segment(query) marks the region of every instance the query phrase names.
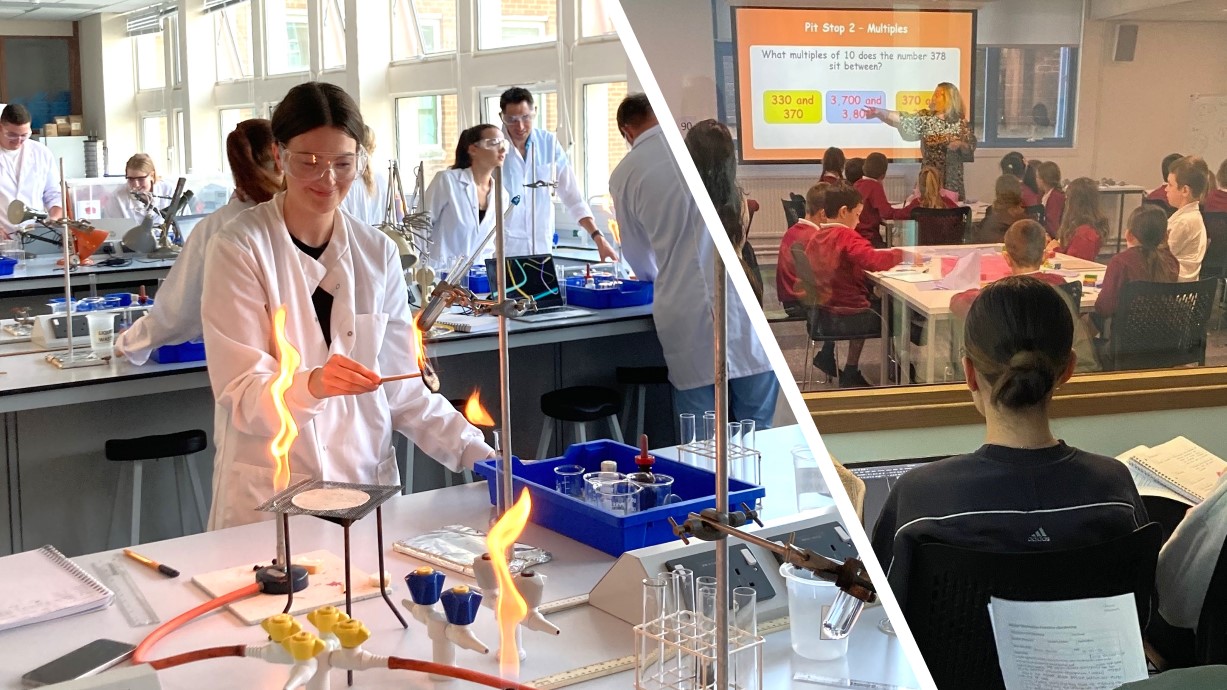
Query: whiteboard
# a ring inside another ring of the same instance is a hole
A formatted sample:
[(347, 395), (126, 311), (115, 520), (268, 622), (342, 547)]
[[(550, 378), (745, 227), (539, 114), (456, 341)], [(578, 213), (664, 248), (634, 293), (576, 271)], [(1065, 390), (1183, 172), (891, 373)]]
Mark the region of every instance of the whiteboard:
[(1216, 169), (1221, 162), (1227, 158), (1227, 95), (1193, 95), (1189, 117), (1188, 152), (1192, 155), (1200, 155), (1205, 159), (1212, 170)]

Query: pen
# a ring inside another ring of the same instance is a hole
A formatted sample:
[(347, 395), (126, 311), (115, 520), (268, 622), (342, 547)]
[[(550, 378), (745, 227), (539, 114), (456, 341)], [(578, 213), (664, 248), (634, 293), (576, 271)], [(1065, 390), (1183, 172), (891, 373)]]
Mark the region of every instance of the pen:
[(168, 566), (159, 563), (153, 560), (139, 554), (130, 549), (124, 549), (124, 554), (128, 557), (150, 568), (159, 572), (168, 577), (174, 578), (180, 575), (179, 571)]

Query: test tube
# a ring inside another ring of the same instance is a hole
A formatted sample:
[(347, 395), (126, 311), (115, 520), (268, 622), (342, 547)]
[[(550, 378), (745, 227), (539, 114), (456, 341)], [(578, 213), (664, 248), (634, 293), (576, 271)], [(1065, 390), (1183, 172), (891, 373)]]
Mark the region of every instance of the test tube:
[(756, 450), (755, 442), (756, 422), (751, 418), (746, 420), (741, 420), (741, 445), (748, 450)]
[(637, 687), (645, 687), (644, 681), (662, 682), (666, 673), (665, 660), (664, 624), (667, 614), (667, 592), (671, 585), (671, 578), (661, 576), (643, 579), (643, 617), (644, 631), (656, 637), (656, 639), (645, 636), (638, 637), (636, 672)]
[(696, 416), (692, 413), (681, 413), (679, 416), (679, 445), (689, 445), (695, 441), (696, 427)]
[(714, 442), (715, 436), (715, 411), (706, 411), (703, 418), (704, 422), (704, 435), (701, 440), (708, 442)]
[(746, 646), (753, 643), (757, 634), (757, 591), (751, 587), (738, 587), (732, 590), (732, 614), (731, 619), (732, 629), (729, 635), (730, 647), (734, 650), (730, 665), (733, 676), (733, 686), (741, 690), (758, 690), (761, 686), (761, 674), (756, 648)]

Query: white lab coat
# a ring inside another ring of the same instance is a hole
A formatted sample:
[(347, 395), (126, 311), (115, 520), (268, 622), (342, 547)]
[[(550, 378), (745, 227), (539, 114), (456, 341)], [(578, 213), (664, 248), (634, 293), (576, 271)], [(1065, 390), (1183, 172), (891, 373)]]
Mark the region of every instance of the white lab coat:
[(506, 256), (517, 256), (552, 253), (555, 228), (554, 197), (549, 187), (529, 188), (524, 185), (538, 181), (557, 182), (556, 195), (574, 221), (594, 216), (584, 198), (567, 155), (554, 134), (534, 127), (530, 133), (526, 145), (526, 155), (522, 156), (506, 134), (510, 147), (503, 164), (503, 184), (515, 206), (505, 222)]
[[(109, 218), (125, 218), (139, 221), (144, 219), (146, 214), (146, 205), (132, 196), (126, 184), (117, 189), (102, 217)], [(153, 207), (155, 211), (165, 209), (169, 204), (175, 188), (164, 180), (156, 180), (153, 186)], [(158, 215), (154, 214), (155, 220), (158, 220)]]
[[(370, 394), (315, 399), (308, 390), (308, 375), (332, 354), (346, 355), (384, 376), (418, 371), (407, 296), (396, 249), (388, 237), (342, 212), (336, 214), (333, 235), (318, 262), (296, 248), (284, 223), (282, 193), (272, 200), (245, 211), (214, 234), (206, 256), (202, 317), (209, 373), (216, 402), (214, 497), (209, 526), (216, 529), (272, 518), (252, 509), (273, 494), (273, 461), (268, 447), (281, 426), (269, 390), (278, 370), (272, 327), (273, 314), (280, 305), (287, 306), (286, 336), (303, 357), (285, 398), (300, 433), (290, 452), (290, 485), (307, 478), (388, 485), (400, 483), (392, 442), (392, 431), (398, 431), (451, 469), (469, 467), (493, 452), (476, 429), (442, 396), (429, 393), (419, 378), (390, 382)], [(331, 347), (325, 344), (310, 296), (320, 286), (334, 295)]]
[(26, 139), (15, 162), (10, 161), (8, 156), (0, 156), (0, 228), (6, 233), (14, 233), (17, 227), (7, 220), (7, 209), (13, 200), (20, 200), (35, 210), (47, 211), (54, 207), (63, 206), (57, 169), (52, 152), (42, 143)]
[(341, 208), (357, 219), (369, 225), (374, 226), (380, 225), (384, 221), (388, 197), (388, 180), (386, 172), (375, 168), (373, 172), (375, 190), (373, 194), (368, 191), (361, 177), (354, 180), (346, 197), (342, 200)]
[(237, 196), (232, 196), (228, 203), (198, 223), (189, 235), (179, 256), (157, 293), (155, 304), (146, 315), (140, 318), (116, 339), (116, 348), (133, 364), (142, 365), (147, 362), (153, 350), (164, 345), (177, 344), (200, 339), (203, 333), (201, 321), (201, 298), (203, 290), (205, 259), (210, 241), (223, 226), (242, 212), (256, 205), (252, 202), (239, 200)]
[[(469, 257), (494, 227), (496, 218), (493, 198), (487, 193), (487, 211), (483, 219), (479, 219), (477, 193), (477, 185), (470, 168), (443, 170), (436, 174), (426, 191), (426, 207), (429, 211), (432, 225), (430, 237), (432, 242), (429, 251), (431, 259), (437, 261), (446, 260), (450, 263), (457, 257)], [(475, 262), (478, 266), (484, 259), (495, 256), (495, 241), (487, 243)], [(511, 217), (512, 207), (508, 193), (502, 189), (504, 217)], [(511, 251), (509, 243), (507, 256), (516, 256)]]
[[(712, 238), (658, 126), (642, 132), (610, 177), (610, 190), (621, 232), (622, 254), (640, 280), (654, 281), (653, 318), (668, 368), (670, 382), (676, 389), (685, 390), (714, 384), (714, 333), (712, 307), (714, 288), (714, 262), (719, 260)], [(727, 287), (727, 343), (729, 379), (740, 378), (772, 370), (770, 364), (750, 325), (746, 311), (730, 281)]]

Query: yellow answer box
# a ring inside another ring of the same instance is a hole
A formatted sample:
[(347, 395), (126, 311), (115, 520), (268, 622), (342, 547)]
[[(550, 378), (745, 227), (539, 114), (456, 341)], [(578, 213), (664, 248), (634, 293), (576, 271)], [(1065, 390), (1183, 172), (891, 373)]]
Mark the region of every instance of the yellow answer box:
[(822, 121), (822, 93), (817, 91), (787, 90), (789, 91), (767, 91), (763, 93), (764, 121), (769, 124), (816, 124)]
[(928, 107), (928, 103), (932, 95), (932, 91), (901, 91), (896, 93), (895, 109), (900, 112), (909, 113), (914, 113)]

